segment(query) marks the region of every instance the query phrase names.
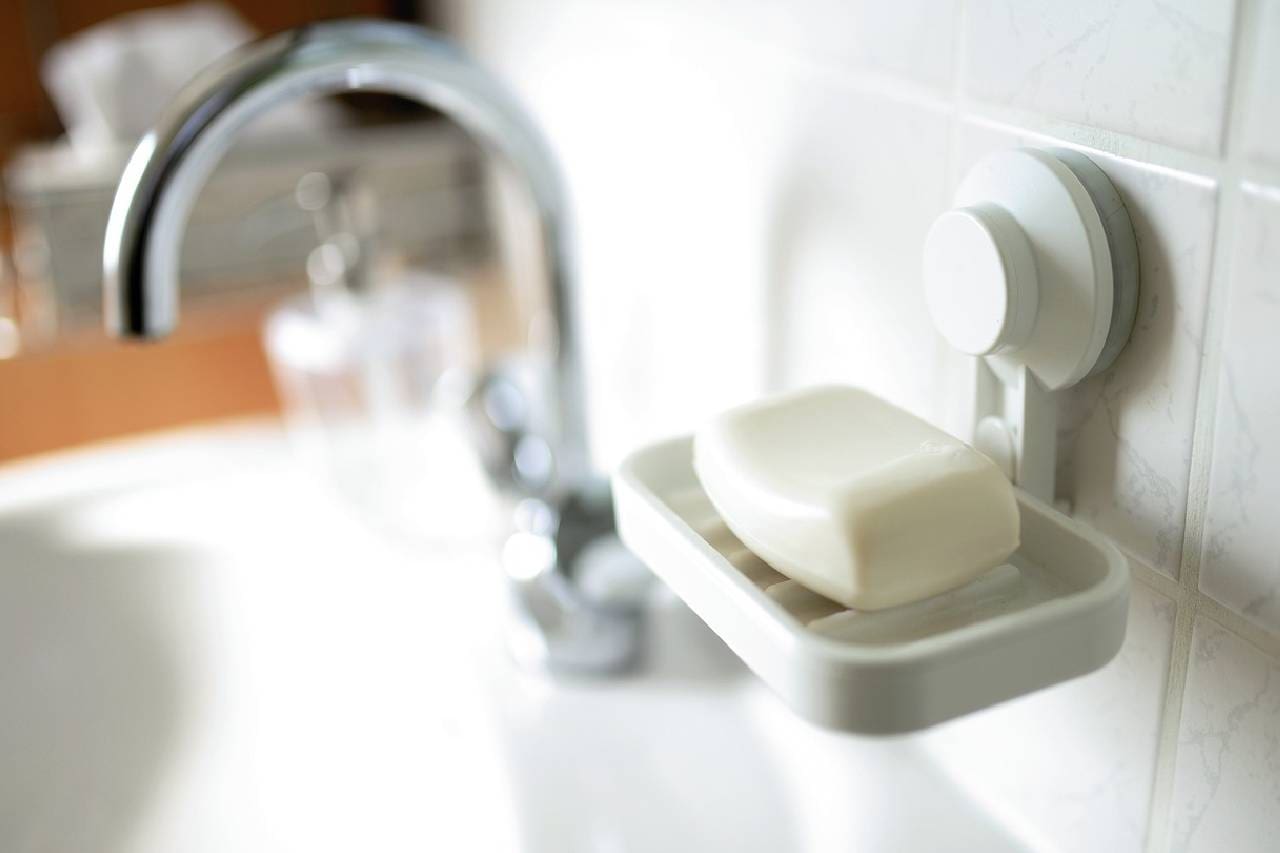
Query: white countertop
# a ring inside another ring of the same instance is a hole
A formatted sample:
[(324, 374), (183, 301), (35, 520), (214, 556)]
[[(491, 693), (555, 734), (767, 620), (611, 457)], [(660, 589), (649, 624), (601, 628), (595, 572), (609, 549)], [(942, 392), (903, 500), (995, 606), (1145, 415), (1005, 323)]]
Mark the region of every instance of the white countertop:
[(656, 611), (649, 664), (638, 676), (617, 680), (565, 682), (518, 670), (503, 649), (502, 592), (492, 541), (409, 547), (382, 537), (295, 464), (279, 431), (267, 425), (234, 424), (119, 443), (0, 468), (0, 748), (0, 847), (6, 851), (449, 850), (830, 850), (965, 841), (973, 850), (1017, 846), (921, 755), (910, 740), (869, 741), (825, 733), (794, 719), (684, 607), (668, 599)]

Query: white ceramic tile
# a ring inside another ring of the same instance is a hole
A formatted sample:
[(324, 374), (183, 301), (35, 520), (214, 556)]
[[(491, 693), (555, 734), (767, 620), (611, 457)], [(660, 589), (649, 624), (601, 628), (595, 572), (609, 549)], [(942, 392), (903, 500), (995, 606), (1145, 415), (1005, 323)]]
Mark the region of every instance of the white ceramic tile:
[(1280, 397), (1276, 369), (1280, 360), (1280, 195), (1268, 197), (1246, 193), (1238, 221), (1222, 347), (1209, 493), (1206, 513), (1200, 583), (1203, 591), (1263, 626), (1280, 633), (1280, 491)]
[[(1058, 494), (1072, 501), (1074, 512), (1115, 539), (1121, 547), (1161, 572), (1176, 577), (1181, 555), (1200, 364), (1216, 208), (1216, 189), (1210, 181), (1086, 150), (1109, 175), (1124, 199), (1134, 224), (1140, 250), (1141, 286), (1138, 315), (1130, 342), (1111, 369), (1062, 394), (1059, 418)], [(1022, 144), (1051, 145), (1055, 142), (966, 123), (958, 138), (955, 173), (959, 176), (983, 154), (1000, 147)]]
[[(877, 0), (738, 0), (612, 0), (607, 5), (589, 0), (549, 0), (536, 4), (499, 0), (455, 0), (446, 4), (450, 29), (465, 36), (470, 43), (487, 44), (486, 57), (504, 64), (508, 56), (555, 52), (545, 40), (548, 18), (591, 18), (600, 14), (610, 17), (609, 27), (644, 25), (657, 21), (672, 35), (697, 30), (750, 42), (803, 63), (817, 64), (835, 71), (900, 79), (939, 91), (952, 90), (959, 16), (959, 0), (899, 0), (890, 4)], [(660, 61), (664, 52), (659, 45), (643, 68)], [(561, 46), (573, 51), (589, 47), (587, 42)]]
[(958, 0), (898, 0), (889, 4), (880, 0), (745, 0), (729, 3), (718, 0), (676, 0), (669, 4), (681, 13), (697, 15), (725, 29), (807, 61), (818, 63), (834, 70), (891, 75), (939, 90), (951, 90), (958, 19)]
[(1253, 65), (1245, 121), (1245, 152), (1252, 160), (1280, 169), (1280, 3), (1275, 0), (1261, 0), (1256, 28), (1252, 33), (1242, 33), (1242, 39), (1251, 39), (1253, 43)]
[(1039, 849), (1062, 851), (1141, 851), (1147, 825), (1175, 610), (1173, 602), (1142, 584), (1133, 585), (1128, 630), (1123, 648), (1114, 660), (1098, 672), (941, 726), (924, 736), (926, 746), (959, 785)]
[(1206, 153), (1219, 151), (1227, 102), (1234, 12), (1233, 0), (1076, 0), (979, 0), (965, 7), (965, 90), (977, 98), (1045, 113), (1059, 118), (1134, 135)]
[[(942, 416), (939, 364), (945, 348), (927, 316), (920, 279), (920, 246), (930, 223), (943, 207), (950, 119), (927, 109), (845, 89), (836, 82), (813, 81), (798, 93), (789, 122), (792, 135), (784, 150), (787, 167), (765, 201), (773, 214), (766, 262), (773, 302), (768, 314), (778, 368), (774, 384), (789, 387), (828, 381), (854, 383), (935, 422)], [(876, 132), (865, 132), (873, 120)]]
[(1176, 851), (1274, 851), (1280, 834), (1280, 662), (1215, 623), (1202, 618), (1195, 625), (1187, 683), (1182, 709), (1170, 820), (1170, 848)]

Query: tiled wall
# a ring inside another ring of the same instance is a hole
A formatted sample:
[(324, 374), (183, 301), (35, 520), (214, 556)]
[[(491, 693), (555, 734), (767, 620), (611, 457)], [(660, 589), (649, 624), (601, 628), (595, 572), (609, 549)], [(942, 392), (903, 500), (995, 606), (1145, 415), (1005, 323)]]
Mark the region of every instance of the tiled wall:
[(1280, 839), (1280, 0), (791, 0), (553, 0), (457, 0), (453, 17), (458, 31), (526, 97), (563, 157), (577, 209), (596, 449), (607, 463), (641, 440), (689, 427), (712, 411), (770, 389), (831, 378), (860, 384), (955, 430), (963, 425), (966, 365), (935, 337), (924, 310), (917, 273), (922, 236), (967, 167), (986, 151), (1016, 143), (1081, 148), (1103, 165), (1125, 198), (1140, 240), (1143, 291), (1134, 338), (1113, 370), (1065, 394), (1059, 474), (1061, 495), (1130, 554), (1136, 578), (1128, 639), (1120, 657), (1102, 672), (933, 730), (918, 739), (942, 767), (1038, 847), (1073, 850), (1264, 850)]

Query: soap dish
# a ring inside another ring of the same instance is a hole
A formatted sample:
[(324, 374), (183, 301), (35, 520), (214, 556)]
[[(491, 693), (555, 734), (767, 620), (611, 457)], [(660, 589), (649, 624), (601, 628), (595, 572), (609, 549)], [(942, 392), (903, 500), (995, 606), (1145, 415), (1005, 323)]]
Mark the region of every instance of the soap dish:
[(798, 715), (832, 729), (868, 734), (891, 734), (917, 730), (1103, 667), (1118, 652), (1125, 633), (1129, 581), (1127, 562), (1111, 543), (1051, 507), (1017, 489), (1022, 544), (1007, 562), (958, 589), (918, 602), (880, 611), (854, 611), (813, 593), (769, 567), (730, 532), (702, 489), (692, 467), (692, 439), (685, 437), (646, 447), (627, 458), (613, 479), (618, 531), (626, 545), (672, 588)]

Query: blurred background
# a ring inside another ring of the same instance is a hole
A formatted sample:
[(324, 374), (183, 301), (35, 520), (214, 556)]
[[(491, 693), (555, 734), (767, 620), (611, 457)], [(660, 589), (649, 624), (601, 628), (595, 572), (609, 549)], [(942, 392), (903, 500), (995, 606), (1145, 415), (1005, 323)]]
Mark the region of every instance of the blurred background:
[[(424, 107), (387, 96), (347, 96), (285, 107), (265, 116), (221, 163), (194, 210), (182, 250), (183, 320), (180, 332), (162, 347), (128, 345), (101, 333), (101, 258), (103, 234), (116, 184), (129, 154), (162, 107), (194, 73), (243, 41), (317, 20), (358, 16), (438, 23), (433, 3), (408, 0), (279, 0), (170, 4), (120, 0), (18, 0), (0, 5), (0, 399), (6, 400), (0, 424), (0, 462), (110, 437), (216, 418), (277, 413), (282, 405), (264, 353), (261, 328), (270, 307), (304, 288), (333, 253), (315, 252), (337, 232), (357, 232), (366, 265), (401, 271), (428, 271), (457, 282), (475, 310), (462, 316), (485, 351), (496, 352), (516, 345), (520, 300), (513, 300), (496, 270), (486, 165), (467, 137)], [(359, 226), (341, 225), (356, 215)]]

